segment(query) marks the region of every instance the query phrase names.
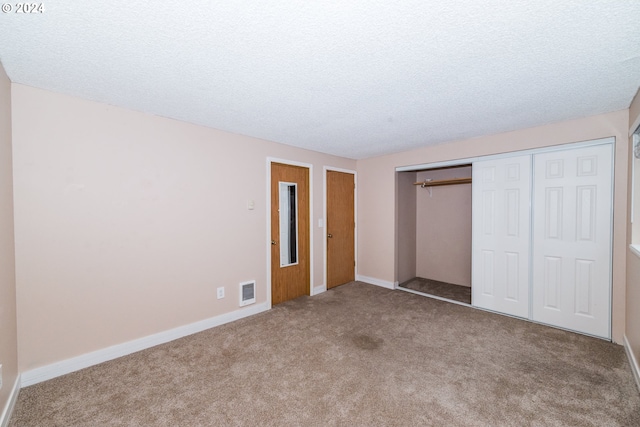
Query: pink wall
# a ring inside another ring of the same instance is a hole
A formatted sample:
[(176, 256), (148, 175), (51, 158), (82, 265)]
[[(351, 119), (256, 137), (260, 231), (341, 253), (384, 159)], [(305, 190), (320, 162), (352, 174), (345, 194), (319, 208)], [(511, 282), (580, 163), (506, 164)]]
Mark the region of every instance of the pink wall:
[[(238, 282), (257, 279), (257, 305), (267, 300), (267, 156), (313, 164), (313, 285), (324, 285), (323, 245), (324, 231), (316, 226), (323, 213), (323, 166), (356, 169), (354, 161), (233, 134), (15, 84), (13, 90), (16, 263), (20, 370), (26, 371), (145, 336), (238, 310)], [(217, 286), (226, 286), (226, 299), (216, 300)], [(247, 200), (255, 200), (255, 210), (247, 210)]]
[[(396, 237), (396, 167), (506, 152), (613, 136), (617, 138), (615, 171), (613, 337), (619, 343), (625, 331), (625, 292), (630, 292), (626, 321), (628, 337), (638, 355), (640, 341), (637, 286), (640, 266), (629, 265), (629, 289), (625, 288), (626, 262), (628, 151), (629, 114), (627, 110), (545, 126), (450, 143), (357, 162), (105, 105), (15, 84), (11, 86), (3, 72), (0, 77), (0, 129), (10, 129), (1, 122), (11, 120), (8, 110), (12, 104), (14, 172), (17, 297), (20, 371), (25, 371), (186, 324), (238, 310), (235, 291), (239, 281), (257, 279), (259, 304), (266, 301), (266, 160), (268, 156), (313, 164), (313, 225), (323, 214), (322, 166), (358, 169), (358, 274), (390, 282), (398, 280)], [(15, 376), (15, 306), (12, 302), (11, 244), (0, 247), (3, 263), (0, 280), (0, 338), (11, 342), (0, 347), (5, 383)], [(4, 209), (11, 205), (11, 132), (0, 135), (0, 197), (5, 197)], [(324, 230), (314, 226), (313, 282), (316, 287), (324, 283), (323, 246)], [(226, 286), (227, 299), (215, 298), (215, 287)], [(0, 232), (11, 230), (10, 221), (1, 220)], [(0, 389), (0, 406), (6, 399), (7, 388)], [(253, 212), (246, 209), (247, 200), (256, 200)], [(630, 111), (640, 111), (636, 101)], [(1, 214), (8, 219), (11, 208)]]
[[(637, 362), (636, 363), (640, 362), (640, 257), (628, 249), (627, 262), (626, 289), (626, 327), (625, 334), (631, 350)], [(630, 132), (634, 132), (640, 119), (640, 89), (634, 99), (629, 111)], [(640, 161), (636, 160), (636, 172), (635, 200), (640, 202)], [(633, 226), (636, 230), (640, 229), (640, 211), (637, 210), (639, 205), (636, 202), (636, 208)], [(640, 244), (640, 239), (636, 237), (632, 240), (631, 224), (629, 224), (629, 243)], [(629, 172), (629, 182), (634, 176)], [(631, 202), (631, 185), (629, 191), (629, 198)], [(630, 156), (631, 162), (634, 156)], [(635, 235), (640, 236), (636, 231)]]
[[(640, 245), (640, 197), (630, 197), (629, 203), (633, 205), (632, 211), (633, 211), (634, 218), (629, 217), (633, 227), (630, 227), (631, 241), (629, 241)], [(629, 111), (629, 117), (630, 133), (634, 132), (640, 125), (640, 89), (632, 101)], [(630, 189), (629, 187), (630, 193), (635, 187), (637, 195), (640, 188), (640, 159), (635, 159), (631, 153), (630, 158)], [(635, 184), (632, 188), (631, 181), (635, 180)], [(635, 165), (635, 177), (633, 171), (634, 163)], [(630, 146), (632, 143), (632, 138), (630, 135)], [(633, 150), (632, 145), (629, 149)]]
[[(416, 266), (417, 276), (449, 283), (471, 287), (471, 184), (461, 184), (431, 187), (431, 196), (428, 189), (416, 186), (417, 198), (417, 223)], [(417, 183), (428, 178), (435, 180), (467, 177), (471, 177), (471, 166), (463, 168), (442, 169), (417, 173)]]
[(417, 173), (413, 172), (399, 173), (397, 179), (397, 199), (396, 203), (397, 211), (397, 258), (397, 265), (398, 279), (399, 284), (416, 277), (416, 248), (417, 232), (416, 228), (417, 202), (417, 194), (413, 184), (416, 180)]
[(640, 125), (640, 89), (636, 94), (629, 108), (629, 117), (630, 131), (635, 131)]
[(359, 229), (358, 254), (358, 274), (389, 282), (396, 282), (394, 243), (395, 239), (394, 194), (395, 171), (396, 167), (501, 153), (608, 137), (616, 137), (615, 158), (614, 199), (613, 288), (613, 338), (615, 342), (622, 342), (625, 324), (625, 286), (626, 264), (628, 142), (628, 110), (621, 111), (543, 126), (448, 143), (390, 155), (361, 160), (357, 162), (359, 187), (358, 195)]
[(0, 63), (0, 364), (2, 364), (3, 378), (3, 386), (0, 390), (0, 422), (2, 422), (1, 415), (9, 402), (10, 395), (18, 376), (16, 314), (16, 293), (14, 247), (13, 193), (12, 172), (12, 136), (11, 113), (11, 84)]

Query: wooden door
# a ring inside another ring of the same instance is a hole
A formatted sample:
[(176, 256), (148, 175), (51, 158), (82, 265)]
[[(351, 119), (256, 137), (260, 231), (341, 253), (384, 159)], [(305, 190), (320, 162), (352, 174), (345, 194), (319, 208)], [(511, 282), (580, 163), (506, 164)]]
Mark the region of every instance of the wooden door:
[(478, 307), (525, 318), (529, 318), (529, 264), (530, 242), (530, 209), (531, 155), (473, 162), (472, 205), (472, 304)]
[(355, 280), (355, 231), (354, 202), (355, 182), (353, 174), (334, 171), (327, 171), (326, 181), (327, 185), (327, 218), (326, 222), (327, 238), (327, 289)]
[(612, 144), (601, 145), (539, 154), (534, 155), (533, 290), (532, 319), (541, 322), (605, 338), (610, 338), (612, 190)]
[[(272, 305), (310, 294), (310, 245), (309, 232), (310, 224), (309, 201), (309, 169), (301, 167), (277, 163), (271, 163), (271, 291)], [(283, 242), (283, 227), (289, 227), (289, 233)], [(282, 187), (289, 187), (289, 196), (283, 195)], [(286, 245), (290, 249), (282, 251), (282, 245)], [(285, 211), (291, 215), (285, 217)], [(286, 254), (290, 252), (291, 256), (287, 258)]]

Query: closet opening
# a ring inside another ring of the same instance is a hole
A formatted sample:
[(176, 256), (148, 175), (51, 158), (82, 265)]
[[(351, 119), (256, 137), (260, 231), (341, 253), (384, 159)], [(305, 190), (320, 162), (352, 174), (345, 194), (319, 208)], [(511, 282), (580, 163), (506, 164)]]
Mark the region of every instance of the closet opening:
[(396, 171), (397, 195), (397, 255), (398, 289), (460, 304), (471, 305), (472, 245), (472, 165), (468, 163), (401, 171)]

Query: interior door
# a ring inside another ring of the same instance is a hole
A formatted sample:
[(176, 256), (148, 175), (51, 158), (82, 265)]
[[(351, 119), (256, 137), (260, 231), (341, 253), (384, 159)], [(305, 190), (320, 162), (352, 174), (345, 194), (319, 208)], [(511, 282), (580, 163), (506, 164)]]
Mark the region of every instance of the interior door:
[(355, 233), (354, 202), (355, 178), (353, 174), (334, 171), (327, 171), (326, 181), (327, 185), (327, 218), (326, 222), (327, 238), (327, 289), (355, 280)]
[(533, 320), (605, 338), (610, 338), (611, 246), (612, 184), (612, 144), (537, 154), (534, 157), (535, 188), (534, 192), (533, 255)]
[(309, 229), (310, 225), (309, 202), (309, 169), (301, 167), (277, 163), (271, 163), (271, 291), (272, 305), (310, 294), (310, 254)]
[(472, 166), (472, 305), (506, 314), (527, 318), (529, 314), (529, 271), (530, 231), (531, 155), (524, 155), (515, 157), (475, 161)]

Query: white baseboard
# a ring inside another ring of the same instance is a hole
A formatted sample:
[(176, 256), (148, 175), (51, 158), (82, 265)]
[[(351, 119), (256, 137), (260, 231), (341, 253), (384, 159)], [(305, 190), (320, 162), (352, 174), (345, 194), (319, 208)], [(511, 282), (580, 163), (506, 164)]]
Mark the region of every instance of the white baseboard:
[(106, 348), (28, 371), (22, 373), (21, 380), (21, 385), (25, 387), (111, 360), (161, 344), (237, 320), (260, 313), (269, 309), (267, 302), (242, 309), (162, 332), (138, 339)]
[(15, 381), (13, 388), (9, 394), (9, 398), (0, 416), (0, 427), (6, 427), (9, 422), (14, 409), (21, 386), (21, 378), (19, 374)]
[(386, 281), (361, 275), (357, 275), (356, 280), (385, 288), (390, 289), (395, 289), (395, 287), (394, 282)]
[(311, 295), (317, 295), (319, 294), (327, 291), (327, 289), (326, 285), (321, 285), (313, 288), (313, 294)]
[(636, 358), (631, 348), (631, 347), (629, 342), (625, 334), (624, 339), (624, 347), (626, 351), (631, 367), (635, 380), (637, 387), (640, 392), (640, 367)]

